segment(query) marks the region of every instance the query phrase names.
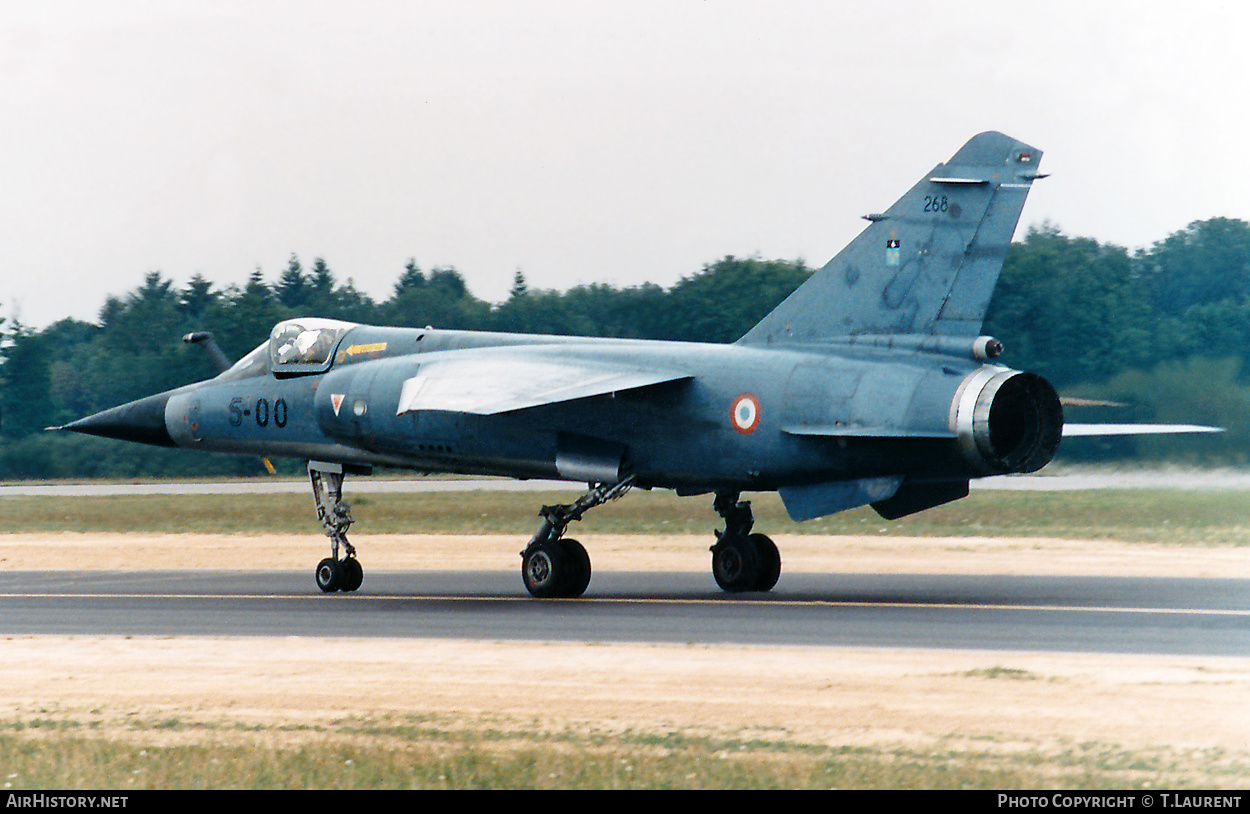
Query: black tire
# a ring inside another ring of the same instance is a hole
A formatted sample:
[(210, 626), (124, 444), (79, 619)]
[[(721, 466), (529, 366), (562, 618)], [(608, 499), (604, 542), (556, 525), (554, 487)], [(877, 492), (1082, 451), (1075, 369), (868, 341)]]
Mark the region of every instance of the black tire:
[(758, 578), (753, 590), (766, 592), (771, 590), (776, 584), (780, 576), (781, 570), (781, 560), (778, 548), (770, 538), (762, 534), (752, 534), (747, 538), (749, 543), (755, 548), (760, 566)]
[(591, 563), (588, 554), (578, 540), (563, 538), (559, 541), (564, 551), (567, 568), (566, 580), (559, 595), (565, 598), (575, 598), (581, 596), (587, 588), (591, 579)]
[(529, 546), (522, 554), (522, 577), (528, 591), (536, 598), (558, 598), (567, 580), (568, 560), (564, 547), (559, 540), (553, 541), (548, 540)]
[(747, 538), (733, 537), (726, 535), (712, 549), (712, 571), (717, 584), (724, 590), (731, 593), (754, 590), (759, 583), (761, 569), (759, 553), (756, 546), (749, 542)]
[(361, 586), (363, 579), (363, 569), (358, 560), (354, 557), (348, 557), (340, 562), (341, 575), (340, 590), (347, 592), (354, 592)]
[(327, 594), (340, 590), (343, 582), (343, 572), (339, 561), (332, 558), (326, 558), (319, 563), (315, 571), (315, 580), (319, 589)]

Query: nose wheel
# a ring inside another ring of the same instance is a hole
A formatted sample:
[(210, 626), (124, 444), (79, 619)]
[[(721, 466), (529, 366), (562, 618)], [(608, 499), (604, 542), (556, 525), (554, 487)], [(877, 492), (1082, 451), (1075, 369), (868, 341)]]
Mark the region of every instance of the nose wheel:
[(315, 572), (315, 580), (319, 589), (326, 593), (330, 593), (338, 591), (353, 592), (359, 588), (363, 580), (363, 568), (353, 555), (340, 560), (329, 558), (323, 559), (318, 565)]

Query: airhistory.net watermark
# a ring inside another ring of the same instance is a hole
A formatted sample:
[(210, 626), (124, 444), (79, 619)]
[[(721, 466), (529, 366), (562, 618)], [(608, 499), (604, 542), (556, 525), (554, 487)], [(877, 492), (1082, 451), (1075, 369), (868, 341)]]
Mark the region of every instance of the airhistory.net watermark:
[(5, 808), (56, 808), (79, 809), (118, 809), (127, 807), (128, 795), (77, 795), (31, 792), (10, 792), (5, 795)]

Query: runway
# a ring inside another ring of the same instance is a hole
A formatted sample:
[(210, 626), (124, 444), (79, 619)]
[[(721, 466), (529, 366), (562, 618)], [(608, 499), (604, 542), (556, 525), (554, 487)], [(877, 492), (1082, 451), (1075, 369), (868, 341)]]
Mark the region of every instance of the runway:
[(194, 571), (0, 572), (0, 635), (218, 636), (451, 638), (490, 641), (527, 641), (837, 646), (1223, 656), (1250, 654), (1250, 579), (894, 574), (787, 574), (769, 595), (726, 595), (707, 576), (690, 573), (597, 573), (586, 596), (580, 600), (538, 601), (525, 594), (518, 574), (500, 571), (366, 571), (366, 584), (356, 595), (323, 595), (313, 587), (311, 573), (288, 571)]

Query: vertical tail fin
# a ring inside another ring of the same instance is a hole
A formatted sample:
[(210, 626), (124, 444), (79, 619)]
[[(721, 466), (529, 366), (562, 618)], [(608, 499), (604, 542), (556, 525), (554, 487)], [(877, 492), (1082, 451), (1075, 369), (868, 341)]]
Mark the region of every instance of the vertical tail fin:
[(841, 336), (910, 334), (973, 337), (977, 336), (1031, 184), (1038, 174), (1041, 151), (995, 131), (974, 136), (947, 163), (938, 165), (883, 214), (865, 216), (872, 223), (835, 257), (738, 341), (747, 344), (798, 342)]

